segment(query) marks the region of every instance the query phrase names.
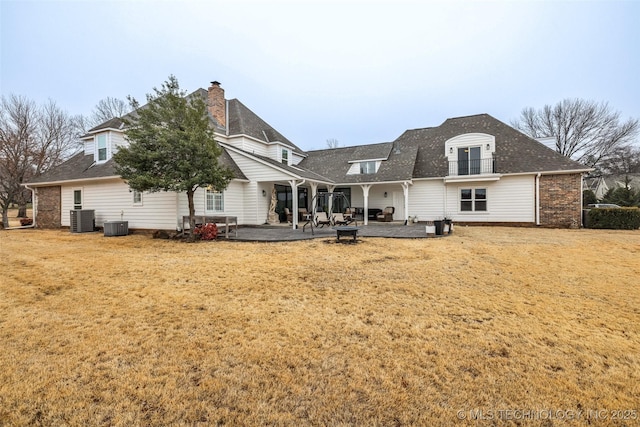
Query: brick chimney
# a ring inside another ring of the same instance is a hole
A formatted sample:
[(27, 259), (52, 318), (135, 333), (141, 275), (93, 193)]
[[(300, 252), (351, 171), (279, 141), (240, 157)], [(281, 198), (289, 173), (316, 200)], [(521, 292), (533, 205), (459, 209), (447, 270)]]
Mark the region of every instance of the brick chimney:
[(224, 95), (224, 89), (220, 88), (220, 83), (217, 81), (213, 81), (208, 89), (208, 109), (211, 114), (222, 127), (226, 127), (226, 103)]

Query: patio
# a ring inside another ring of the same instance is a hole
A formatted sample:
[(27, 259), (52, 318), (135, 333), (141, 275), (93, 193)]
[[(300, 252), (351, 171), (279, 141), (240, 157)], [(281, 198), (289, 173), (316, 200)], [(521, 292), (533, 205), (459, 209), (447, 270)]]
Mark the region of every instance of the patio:
[[(331, 227), (314, 228), (314, 235), (311, 231), (308, 226), (304, 232), (301, 226), (295, 230), (288, 226), (283, 225), (279, 226), (263, 226), (239, 226), (236, 238), (232, 233), (229, 240), (246, 241), (264, 241), (268, 242), (289, 241), (305, 240), (319, 238), (331, 238), (335, 239), (337, 234), (335, 229)], [(376, 223), (367, 225), (358, 225), (358, 238), (373, 237), (398, 238), (406, 238), (415, 239), (428, 237), (425, 230), (425, 225), (420, 223), (408, 226), (405, 226), (401, 223), (388, 223), (380, 224)]]

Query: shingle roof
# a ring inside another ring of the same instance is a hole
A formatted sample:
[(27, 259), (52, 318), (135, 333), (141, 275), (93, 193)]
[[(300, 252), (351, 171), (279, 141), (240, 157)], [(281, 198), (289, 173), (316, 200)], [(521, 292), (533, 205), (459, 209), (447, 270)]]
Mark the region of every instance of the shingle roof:
[(92, 133), (100, 130), (112, 128), (110, 129), (120, 129), (125, 126), (124, 125), (124, 121), (120, 118), (113, 118), (109, 120), (90, 129), (87, 133)]
[(304, 154), (304, 151), (302, 150), (276, 130), (238, 100), (232, 99), (228, 101), (228, 109), (227, 113), (228, 119), (229, 135), (245, 134), (264, 142), (273, 142), (278, 141), (293, 147), (296, 152)]
[(31, 180), (28, 184), (35, 183), (42, 183), (101, 178), (112, 177), (116, 177), (114, 170), (114, 163), (113, 158), (104, 163), (95, 164), (93, 155), (85, 155), (84, 152), (80, 152), (75, 155), (57, 167)]
[(553, 171), (588, 170), (589, 168), (560, 154), (522, 133), (487, 114), (475, 115), (448, 119), (438, 127), (409, 130), (404, 133), (395, 141), (415, 145), (419, 148), (413, 174), (413, 178), (444, 177), (448, 172), (448, 164), (445, 155), (444, 143), (449, 139), (465, 133), (485, 133), (495, 136), (496, 145), (495, 159), (497, 172), (502, 174)]
[(293, 174), (302, 178), (317, 181), (328, 182), (332, 182), (332, 180), (314, 171), (312, 171), (299, 165), (290, 166), (283, 163), (277, 161), (269, 157), (258, 155), (254, 153), (250, 153), (244, 150), (234, 147), (234, 151), (235, 150), (249, 157), (253, 157), (271, 165), (277, 167)]
[[(391, 143), (387, 142), (375, 144), (311, 151), (307, 153), (307, 157), (298, 166), (317, 172), (337, 183), (356, 183), (410, 180), (418, 149), (415, 145), (398, 142)], [(353, 161), (384, 159), (375, 174), (347, 174)]]
[[(94, 163), (94, 155), (85, 155), (84, 152), (80, 152), (68, 160), (57, 167), (31, 180), (28, 184), (68, 181), (75, 180), (83, 180), (101, 178), (118, 177), (114, 170), (115, 162), (111, 159), (103, 163)], [(218, 159), (221, 164), (228, 167), (233, 172), (235, 179), (247, 179), (241, 170), (233, 160), (224, 148)]]

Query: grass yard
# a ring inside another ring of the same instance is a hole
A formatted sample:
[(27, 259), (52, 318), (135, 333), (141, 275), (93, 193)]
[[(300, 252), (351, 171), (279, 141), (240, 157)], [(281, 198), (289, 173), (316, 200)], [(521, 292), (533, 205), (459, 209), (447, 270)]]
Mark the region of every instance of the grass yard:
[(357, 245), (332, 244), (326, 239), (289, 243), (204, 242), (195, 244), (150, 239), (147, 235), (107, 238), (98, 233), (74, 234), (64, 231), (15, 230), (0, 232), (0, 425), (119, 425), (264, 425), (401, 426), (499, 425), (548, 426), (569, 425), (640, 426), (640, 231), (558, 230), (545, 229), (458, 227), (454, 235), (444, 239), (400, 240), (367, 238)]

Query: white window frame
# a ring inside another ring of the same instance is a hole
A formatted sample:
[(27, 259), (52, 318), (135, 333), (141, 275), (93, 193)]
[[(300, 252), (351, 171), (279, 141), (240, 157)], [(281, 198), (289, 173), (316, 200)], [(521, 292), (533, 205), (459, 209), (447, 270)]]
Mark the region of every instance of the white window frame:
[[(477, 186), (479, 187), (459, 187), (458, 192), (458, 205), (459, 213), (463, 214), (484, 213), (489, 212), (489, 206), (488, 202), (489, 196), (489, 192), (487, 187)], [(476, 199), (476, 190), (484, 190), (485, 194), (485, 199)], [(471, 190), (471, 199), (462, 199), (462, 192), (465, 190)], [(462, 202), (471, 202), (471, 210), (462, 210)], [(485, 210), (480, 210), (476, 209), (476, 202), (485, 202)]]
[(208, 213), (219, 213), (224, 212), (224, 192), (218, 192), (208, 188), (205, 191), (205, 211)]
[(282, 148), (281, 151), (281, 163), (288, 165), (290, 164), (290, 150), (285, 148)]
[(137, 190), (132, 190), (132, 202), (133, 206), (142, 206), (143, 204), (143, 192), (135, 191)]
[[(83, 201), (83, 192), (82, 188), (73, 188), (72, 191), (72, 201), (73, 209), (82, 209)], [(76, 192), (78, 192), (80, 196), (80, 203), (76, 203)]]
[[(108, 133), (102, 133), (96, 135), (95, 140), (95, 159), (97, 163), (101, 163), (105, 162), (109, 160), (109, 137)], [(104, 138), (104, 147), (100, 149), (100, 141), (101, 137)], [(101, 150), (104, 150), (104, 159), (100, 159)]]
[(375, 161), (364, 161), (359, 163), (360, 174), (375, 174), (377, 171), (377, 162)]

